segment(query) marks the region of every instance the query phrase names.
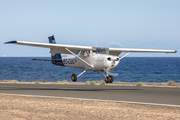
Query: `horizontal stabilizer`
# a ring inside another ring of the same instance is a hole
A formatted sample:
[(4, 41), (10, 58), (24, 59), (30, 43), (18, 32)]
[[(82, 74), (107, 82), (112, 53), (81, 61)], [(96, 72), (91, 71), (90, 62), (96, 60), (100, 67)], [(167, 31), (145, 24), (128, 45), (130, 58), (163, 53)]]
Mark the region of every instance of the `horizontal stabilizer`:
[(31, 59), (34, 61), (53, 61), (62, 62), (62, 60), (52, 59)]

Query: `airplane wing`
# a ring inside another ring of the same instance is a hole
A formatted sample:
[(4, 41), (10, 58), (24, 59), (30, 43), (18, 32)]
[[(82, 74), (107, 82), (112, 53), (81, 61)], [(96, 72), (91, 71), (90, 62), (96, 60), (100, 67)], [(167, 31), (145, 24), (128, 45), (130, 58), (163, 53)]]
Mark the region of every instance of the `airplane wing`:
[(89, 46), (85, 46), (71, 45), (57, 44), (41, 43), (33, 42), (17, 41), (9, 41), (11, 42), (7, 42), (3, 44), (13, 44), (22, 45), (29, 46), (38, 47), (47, 48), (51, 48), (50, 54), (51, 53), (58, 53), (67, 54), (71, 54), (65, 49), (67, 48), (71, 50), (76, 54), (78, 54), (80, 50), (90, 50), (93, 48)]
[[(11, 41), (9, 42), (4, 43), (7, 44), (13, 44), (22, 45), (38, 47), (47, 48), (51, 48), (50, 54), (51, 53), (55, 53), (70, 54), (66, 49), (67, 48), (72, 51), (74, 52), (72, 53), (78, 54), (80, 50), (91, 50), (94, 48), (90, 46), (85, 46), (71, 45), (57, 44), (41, 43), (33, 42), (17, 41)], [(120, 53), (125, 52), (142, 52), (159, 53), (175, 53), (178, 51), (172, 50), (164, 50), (148, 49), (140, 49), (124, 48), (109, 48), (109, 54), (112, 55), (118, 56)]]
[(109, 48), (109, 53), (110, 55), (114, 55), (118, 56), (120, 53), (125, 52), (142, 52), (157, 53), (175, 53), (178, 51), (172, 50), (165, 50), (151, 49), (139, 49), (125, 48)]

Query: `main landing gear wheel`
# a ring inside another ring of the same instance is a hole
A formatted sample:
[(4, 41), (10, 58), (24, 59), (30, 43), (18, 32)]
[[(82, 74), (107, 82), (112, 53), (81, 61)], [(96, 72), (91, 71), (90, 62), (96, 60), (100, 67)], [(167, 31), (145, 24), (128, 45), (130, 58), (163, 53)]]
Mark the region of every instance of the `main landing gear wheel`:
[(77, 75), (76, 74), (72, 74), (71, 78), (73, 82), (76, 82), (77, 80)]
[(109, 76), (106, 76), (105, 81), (106, 83), (110, 83), (110, 79)]
[(109, 83), (112, 83), (114, 79), (115, 78), (111, 75), (109, 75)]

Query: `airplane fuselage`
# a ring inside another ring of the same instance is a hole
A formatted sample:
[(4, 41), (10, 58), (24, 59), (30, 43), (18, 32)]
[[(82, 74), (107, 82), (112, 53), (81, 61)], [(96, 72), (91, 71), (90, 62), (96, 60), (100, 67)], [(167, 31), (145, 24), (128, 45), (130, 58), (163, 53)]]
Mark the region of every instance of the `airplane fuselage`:
[(106, 71), (114, 69), (118, 64), (119, 62), (119, 58), (118, 56), (114, 56), (105, 54), (94, 54), (90, 57), (91, 56), (83, 56), (82, 59), (86, 61), (93, 66), (93, 68), (87, 65), (78, 58), (73, 56), (67, 55), (62, 55), (62, 63), (58, 62), (54, 65), (57, 65), (69, 67), (83, 69), (94, 71)]

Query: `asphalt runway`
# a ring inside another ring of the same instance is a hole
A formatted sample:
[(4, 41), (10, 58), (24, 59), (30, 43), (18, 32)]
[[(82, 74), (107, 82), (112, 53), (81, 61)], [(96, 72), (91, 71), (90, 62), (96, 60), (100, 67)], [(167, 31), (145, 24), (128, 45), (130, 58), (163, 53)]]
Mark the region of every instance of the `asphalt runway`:
[(0, 86), (0, 93), (11, 94), (35, 95), (44, 96), (63, 97), (89, 99), (105, 100), (122, 101), (132, 102), (149, 103), (161, 104), (174, 105), (180, 106), (180, 88), (159, 87), (151, 87), (123, 86), (109, 86), (105, 85), (105, 86), (101, 85), (95, 86), (97, 85), (67, 85), (47, 84), (5, 84), (1, 83)]

